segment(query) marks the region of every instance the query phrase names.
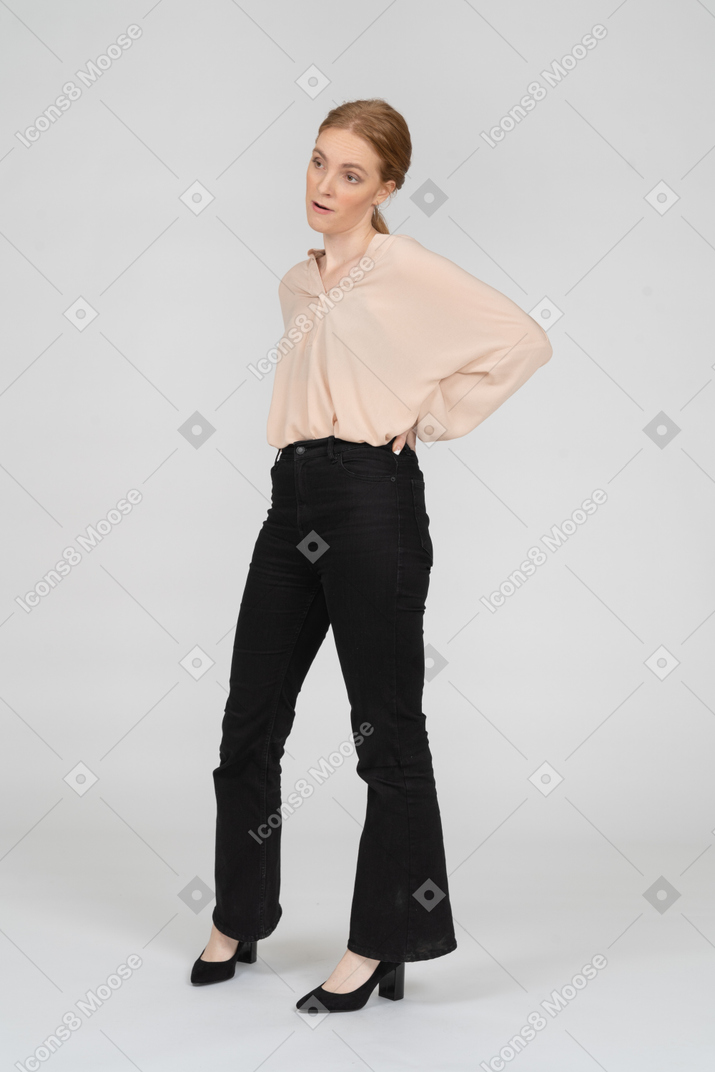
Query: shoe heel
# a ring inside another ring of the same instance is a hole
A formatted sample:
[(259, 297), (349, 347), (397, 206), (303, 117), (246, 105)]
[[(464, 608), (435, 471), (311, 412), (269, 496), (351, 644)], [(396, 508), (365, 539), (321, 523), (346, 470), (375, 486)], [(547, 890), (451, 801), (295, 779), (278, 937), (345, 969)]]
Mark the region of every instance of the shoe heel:
[(236, 956), (236, 961), (243, 963), (255, 963), (257, 959), (257, 941), (240, 943), (239, 945), (244, 946)]
[(394, 1000), (398, 1000), (404, 998), (404, 972), (405, 966), (402, 962), (391, 972), (382, 979), (379, 984), (379, 996)]

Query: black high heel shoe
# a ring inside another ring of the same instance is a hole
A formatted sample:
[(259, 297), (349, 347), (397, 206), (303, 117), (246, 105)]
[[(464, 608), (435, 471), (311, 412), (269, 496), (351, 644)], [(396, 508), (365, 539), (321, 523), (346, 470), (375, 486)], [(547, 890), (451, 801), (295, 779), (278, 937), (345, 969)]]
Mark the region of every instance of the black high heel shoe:
[(355, 990), (347, 993), (335, 993), (324, 990), (322, 985), (315, 988), (296, 1003), (296, 1007), (299, 1011), (314, 1015), (326, 1011), (333, 1012), (358, 1010), (366, 1004), (375, 986), (379, 983), (379, 995), (393, 1000), (398, 1000), (404, 997), (404, 963), (397, 963), (380, 961), (368, 980)]
[(202, 960), (200, 955), (195, 962), (192, 969), (190, 981), (195, 985), (203, 985), (228, 980), (234, 976), (236, 963), (254, 963), (257, 958), (257, 941), (251, 942), (245, 942), (239, 941), (235, 952), (229, 960), (211, 962)]

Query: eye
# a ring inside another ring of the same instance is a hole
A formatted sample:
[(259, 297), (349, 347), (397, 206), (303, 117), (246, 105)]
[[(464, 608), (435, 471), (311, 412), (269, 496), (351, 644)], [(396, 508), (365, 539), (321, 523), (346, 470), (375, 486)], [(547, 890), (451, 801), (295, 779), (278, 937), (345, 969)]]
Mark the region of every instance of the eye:
[(360, 181), (358, 177), (350, 173), (349, 173), (345, 176), (348, 178), (353, 178), (358, 182)]

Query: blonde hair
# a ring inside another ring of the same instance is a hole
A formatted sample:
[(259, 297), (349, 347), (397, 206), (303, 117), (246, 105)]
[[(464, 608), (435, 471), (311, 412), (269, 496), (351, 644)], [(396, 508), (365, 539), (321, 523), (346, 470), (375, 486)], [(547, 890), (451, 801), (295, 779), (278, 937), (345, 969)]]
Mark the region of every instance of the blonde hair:
[[(345, 102), (330, 111), (320, 125), (318, 135), (330, 127), (348, 130), (362, 138), (369, 143), (378, 156), (381, 183), (395, 181), (395, 189), (401, 188), (410, 165), (412, 148), (409, 130), (403, 116), (382, 99), (374, 98)], [(372, 216), (372, 226), (380, 233), (389, 234), (389, 230), (379, 208), (375, 205)]]

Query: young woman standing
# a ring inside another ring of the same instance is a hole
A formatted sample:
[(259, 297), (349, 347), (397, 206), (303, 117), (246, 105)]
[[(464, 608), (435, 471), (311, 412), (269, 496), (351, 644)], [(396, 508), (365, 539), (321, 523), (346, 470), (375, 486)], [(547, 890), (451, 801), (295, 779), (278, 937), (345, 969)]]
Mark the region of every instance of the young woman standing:
[(389, 235), (378, 206), (403, 184), (411, 160), (411, 141), (404, 117), (380, 99), (349, 102), (331, 110), (321, 125), (307, 171), (306, 208), (309, 224), (325, 241), (285, 274), (278, 289), (286, 332), (277, 349), (267, 440), (279, 450), (272, 471), (272, 503), (256, 541), (238, 617), (218, 768), (213, 772), (217, 802), (216, 897), (211, 938), (191, 971), (196, 985), (230, 979), (237, 961), (256, 961), (256, 943), (271, 934), (280, 919), (280, 762), (302, 684), (330, 624), (348, 694), (358, 774), (368, 786), (365, 822), (360, 840), (347, 948), (330, 977), (296, 1003), (301, 1010), (349, 1011), (363, 1007), (377, 984), (383, 997), (401, 998), (404, 963), (443, 956), (456, 948), (439, 811), (422, 699), (424, 675), (423, 619), (433, 557), (423, 475), (415, 451), (417, 437), (426, 442), (462, 437), (486, 418), (552, 356), (551, 346), (542, 328), (510, 299), (407, 235)]

